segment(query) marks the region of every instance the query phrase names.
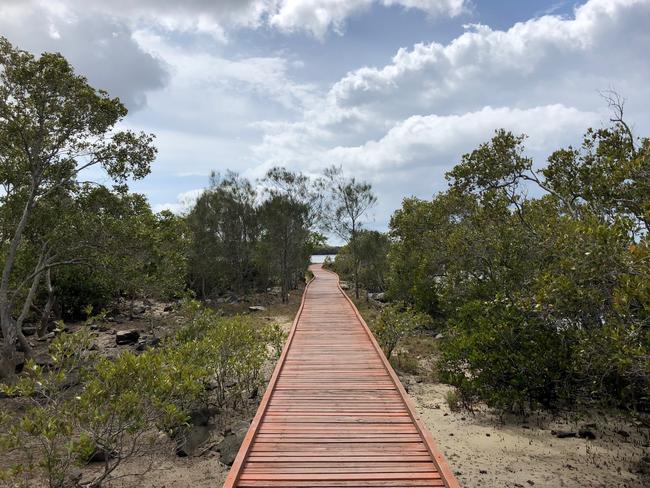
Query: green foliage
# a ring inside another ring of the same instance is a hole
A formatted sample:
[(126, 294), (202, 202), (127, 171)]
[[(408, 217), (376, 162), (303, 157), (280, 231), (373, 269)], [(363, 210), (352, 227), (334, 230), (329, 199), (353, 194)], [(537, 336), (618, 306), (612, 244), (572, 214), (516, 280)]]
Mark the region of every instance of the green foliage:
[[(360, 230), (357, 234), (356, 243), (358, 258), (358, 282), (370, 292), (380, 292), (386, 290), (386, 274), (388, 267), (387, 261), (390, 243), (387, 235), (378, 231)], [(349, 280), (354, 280), (354, 261), (351, 244), (342, 247), (336, 256), (332, 269), (344, 279)]]
[(189, 280), (191, 288), (201, 297), (223, 294), (227, 292), (246, 293), (274, 286), (280, 286), (282, 299), (286, 301), (289, 290), (295, 289), (302, 280), (313, 248), (322, 243), (322, 236), (313, 231), (320, 214), (320, 197), (311, 180), (300, 173), (294, 173), (282, 168), (272, 168), (263, 179), (258, 182), (260, 190), (250, 181), (231, 171), (222, 176), (216, 174), (212, 176), (210, 188), (201, 196), (187, 218), (191, 239), (189, 258)]
[[(629, 128), (620, 121), (611, 128), (588, 131), (580, 149), (561, 149), (550, 156), (548, 166), (538, 172), (524, 152), (524, 137), (498, 130), (493, 139), (470, 153), (448, 174), (450, 188), (430, 201), (407, 199), (391, 219), (389, 265), (389, 294), (431, 314), (435, 322), (448, 327), (439, 366), (445, 380), (458, 387), (457, 393), (464, 406), (481, 399), (499, 409), (520, 411), (538, 406), (551, 407), (576, 402), (598, 402), (645, 410), (649, 409), (650, 365), (650, 289), (650, 268), (647, 218), (648, 200), (647, 182), (650, 145), (647, 140), (633, 141)], [(531, 186), (542, 191), (540, 198), (528, 197)]]
[(71, 334), (61, 334), (51, 343), (48, 368), (30, 362), (16, 384), (2, 387), (6, 394), (29, 399), (31, 405), (22, 414), (1, 415), (0, 450), (5, 453), (14, 451), (22, 453), (15, 464), (2, 473), (4, 477), (29, 482), (41, 472), (52, 487), (67, 486), (73, 466), (83, 466), (94, 455), (102, 453), (105, 458), (102, 471), (94, 472), (90, 485), (97, 486), (110, 479), (114, 470), (129, 458), (144, 455), (157, 447), (159, 431), (176, 436), (186, 428), (191, 411), (210, 406), (237, 408), (263, 383), (262, 368), (272, 350), (280, 349), (284, 336), (278, 326), (257, 327), (247, 316), (223, 317), (191, 300), (183, 306), (187, 324), (161, 346), (139, 354), (127, 350), (114, 359), (95, 356), (91, 349), (93, 338), (87, 330)]
[(445, 396), (445, 400), (449, 408), (453, 412), (460, 411), (461, 402), (458, 393), (453, 390), (449, 390)]
[(466, 398), (476, 397), (485, 400), (489, 406), (520, 412), (537, 405), (548, 407), (565, 395), (567, 376), (571, 366), (568, 348), (557, 331), (533, 315), (527, 316), (503, 299), (498, 298), (492, 303), (477, 301), (467, 303), (455, 317), (455, 325), (450, 331), (451, 336), (444, 345), (441, 366), (441, 378), (458, 387)]
[[(0, 37), (0, 184), (4, 190), (0, 198), (0, 237), (2, 256), (2, 270), (0, 282), (0, 325), (3, 337), (2, 351), (0, 355), (0, 377), (13, 379), (16, 357), (16, 341), (27, 351), (31, 348), (21, 333), (22, 325), (28, 317), (43, 280), (50, 281), (52, 270), (88, 262), (88, 253), (105, 242), (96, 239), (103, 229), (92, 227), (83, 203), (92, 186), (79, 181), (81, 173), (93, 167), (99, 169), (115, 183), (114, 193), (126, 194), (126, 181), (146, 177), (156, 154), (152, 135), (115, 130), (127, 112), (120, 100), (90, 86), (85, 78), (75, 73), (73, 68), (63, 56), (57, 53), (44, 53), (38, 58), (13, 46), (7, 39)], [(48, 285), (47, 311), (52, 303), (53, 287)], [(96, 193), (113, 193), (102, 185), (96, 185)]]
[(425, 314), (418, 312), (407, 306), (398, 303), (385, 306), (381, 311), (377, 319), (373, 325), (372, 330), (378, 342), (385, 354), (387, 358), (391, 358), (392, 353), (399, 343), (401, 339), (411, 334), (416, 330), (427, 326), (430, 321), (430, 317)]

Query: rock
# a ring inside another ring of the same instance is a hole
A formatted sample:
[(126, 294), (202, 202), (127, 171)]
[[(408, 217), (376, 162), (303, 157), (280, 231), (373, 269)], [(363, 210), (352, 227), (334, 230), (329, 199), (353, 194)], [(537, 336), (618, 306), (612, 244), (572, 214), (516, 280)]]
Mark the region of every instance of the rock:
[(205, 425), (193, 425), (184, 431), (183, 434), (176, 439), (176, 448), (175, 452), (178, 457), (185, 457), (197, 455), (201, 452), (200, 446), (206, 442), (211, 436), (211, 426)]
[(140, 338), (138, 341), (136, 348), (137, 351), (142, 351), (153, 348), (160, 344), (160, 339), (156, 337), (151, 337), (153, 338)]
[(626, 438), (630, 437), (630, 433), (624, 430), (617, 430), (616, 433), (621, 436), (625, 438)]
[(39, 366), (44, 369), (48, 369), (52, 367), (53, 365), (52, 360), (49, 354), (45, 353), (39, 353), (41, 354), (37, 354), (34, 358), (34, 362)]
[(105, 462), (109, 459), (115, 458), (116, 453), (111, 451), (107, 451), (100, 448), (96, 448), (94, 452), (90, 455), (87, 461), (90, 463), (101, 463)]
[(78, 485), (81, 480), (83, 476), (83, 473), (81, 469), (77, 468), (73, 468), (68, 475), (68, 480), (70, 484), (69, 486), (78, 486)]
[(22, 327), (22, 332), (24, 336), (30, 336), (35, 335), (37, 331), (37, 327), (32, 325), (26, 325)]
[(54, 331), (49, 333), (36, 339), (37, 341), (42, 342), (43, 342), (54, 339), (55, 335)]
[(199, 426), (207, 426), (209, 423), (211, 418), (218, 413), (219, 413), (219, 409), (212, 407), (207, 407), (192, 411), (189, 415), (190, 418), (189, 421), (192, 425)]
[(132, 312), (133, 315), (143, 315), (145, 312), (146, 314), (147, 308), (144, 306), (134, 306)]
[(641, 458), (637, 465), (636, 469), (638, 473), (645, 476), (649, 476), (650, 474), (650, 456), (646, 455), (645, 456)]
[(253, 312), (264, 311), (266, 310), (266, 307), (258, 305), (254, 306), (250, 306), (248, 307), (249, 311)]
[(174, 310), (174, 306), (170, 304), (168, 305), (166, 305), (163, 309), (164, 312), (172, 312)]
[(383, 291), (378, 293), (368, 293), (368, 298), (382, 303), (386, 301), (386, 295)]
[(125, 331), (120, 331), (116, 333), (116, 344), (120, 345), (124, 345), (133, 344), (137, 342), (140, 336), (140, 332), (136, 330), (127, 330)]
[(562, 439), (563, 438), (573, 438), (577, 437), (577, 433), (576, 432), (566, 431), (557, 431), (553, 430), (552, 429), (551, 434), (558, 438)]
[(228, 435), (216, 446), (216, 450), (220, 452), (220, 459), (221, 463), (231, 467), (235, 459), (248, 430), (248, 422), (245, 427), (239, 422), (240, 427), (236, 430), (234, 430)]
[(440, 333), (439, 333), (435, 336), (436, 337), (434, 338), (439, 340), (444, 338), (444, 334)]
[(340, 282), (340, 286), (342, 290), (349, 290), (350, 288), (348, 284), (349, 283), (344, 282)]
[(597, 438), (595, 433), (591, 430), (583, 428), (578, 431), (578, 437), (585, 439), (591, 440), (595, 440)]

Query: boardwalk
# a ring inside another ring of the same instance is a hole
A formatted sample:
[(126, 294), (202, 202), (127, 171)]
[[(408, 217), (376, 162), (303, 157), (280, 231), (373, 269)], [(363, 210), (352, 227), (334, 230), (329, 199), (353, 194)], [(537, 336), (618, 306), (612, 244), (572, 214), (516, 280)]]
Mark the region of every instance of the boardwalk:
[(285, 348), (253, 422), (225, 483), (224, 487), (410, 487), (414, 486), (459, 487), (442, 457), (436, 449), (430, 435), (418, 420), (405, 392), (356, 309), (339, 287), (337, 276), (322, 269), (320, 265), (312, 265), (314, 279), (308, 287)]

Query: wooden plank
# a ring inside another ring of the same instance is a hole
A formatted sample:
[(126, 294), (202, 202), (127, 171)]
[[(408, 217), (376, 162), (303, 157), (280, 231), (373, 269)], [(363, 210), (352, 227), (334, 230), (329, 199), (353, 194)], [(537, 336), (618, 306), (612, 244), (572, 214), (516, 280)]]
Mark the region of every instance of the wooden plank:
[(239, 487), (307, 487), (436, 486), (459, 487), (444, 460), (429, 440), (395, 374), (354, 305), (340, 288), (337, 276), (313, 265), (314, 279), (308, 284), (288, 339), (257, 413), (224, 486), (228, 488)]

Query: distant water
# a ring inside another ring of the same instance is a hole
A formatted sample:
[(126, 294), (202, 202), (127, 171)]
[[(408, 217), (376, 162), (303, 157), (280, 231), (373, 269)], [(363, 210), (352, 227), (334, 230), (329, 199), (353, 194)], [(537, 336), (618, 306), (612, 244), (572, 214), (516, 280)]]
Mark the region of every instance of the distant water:
[(322, 263), (324, 262), (327, 257), (329, 257), (332, 261), (335, 259), (336, 255), (312, 255), (311, 258), (311, 263), (317, 264)]

